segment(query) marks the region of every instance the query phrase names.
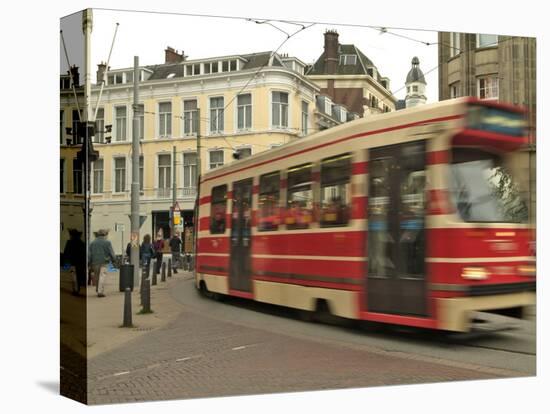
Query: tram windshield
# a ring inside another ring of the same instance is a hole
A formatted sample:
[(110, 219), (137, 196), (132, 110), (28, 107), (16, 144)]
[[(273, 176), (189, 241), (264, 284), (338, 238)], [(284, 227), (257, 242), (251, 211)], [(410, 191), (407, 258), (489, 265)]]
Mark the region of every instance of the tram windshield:
[(527, 221), (528, 217), (527, 207), (520, 194), (519, 188), (510, 172), (505, 168), (500, 157), (494, 154), (476, 149), (456, 148), (453, 151), (453, 161), (451, 165), (450, 192), (451, 199), (462, 219), (467, 222), (503, 222), (522, 223)]

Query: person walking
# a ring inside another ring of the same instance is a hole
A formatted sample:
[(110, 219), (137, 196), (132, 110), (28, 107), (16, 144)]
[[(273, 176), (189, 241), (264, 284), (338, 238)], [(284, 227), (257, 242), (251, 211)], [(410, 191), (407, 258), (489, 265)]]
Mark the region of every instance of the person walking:
[(116, 263), (116, 259), (111, 242), (107, 240), (108, 230), (106, 229), (100, 229), (95, 233), (96, 237), (91, 243), (89, 247), (89, 257), (90, 263), (94, 276), (94, 280), (98, 297), (104, 297), (105, 280), (107, 273), (107, 267), (109, 263)]
[(144, 235), (142, 244), (141, 244), (139, 252), (140, 252), (140, 262), (143, 266), (148, 267), (150, 266), (150, 262), (152, 258), (155, 254), (153, 247), (151, 243), (151, 237), (149, 234), (145, 234), (147, 235)]
[(176, 268), (180, 266), (181, 254), (181, 250), (182, 242), (180, 238), (178, 233), (174, 232), (174, 234), (171, 239), (169, 243), (172, 255), (172, 263), (173, 273), (178, 273)]
[(74, 268), (73, 290), (72, 293), (77, 296), (80, 294), (80, 289), (82, 286), (86, 286), (86, 247), (85, 243), (81, 238), (82, 232), (75, 229), (69, 229), (70, 239), (66, 242), (63, 254), (64, 262)]
[(155, 271), (159, 275), (163, 257), (164, 241), (161, 235), (162, 234), (158, 234), (153, 246), (155, 253), (156, 263), (156, 267)]

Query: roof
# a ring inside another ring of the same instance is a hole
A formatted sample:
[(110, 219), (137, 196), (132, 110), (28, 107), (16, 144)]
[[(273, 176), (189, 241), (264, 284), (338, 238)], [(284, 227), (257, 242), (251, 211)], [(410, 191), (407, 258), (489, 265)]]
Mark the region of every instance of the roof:
[[(173, 78), (179, 78), (183, 77), (184, 71), (184, 67), (188, 62), (184, 60), (183, 62), (163, 64), (147, 66), (147, 68), (152, 70), (153, 72), (149, 79), (150, 80), (166, 79), (169, 74), (174, 73)], [(273, 52), (267, 51), (269, 52), (264, 52), (242, 55), (238, 55), (247, 62), (242, 66), (241, 70), (245, 70), (267, 66)], [(283, 66), (282, 62), (275, 56), (271, 66)], [(212, 60), (210, 57), (208, 60)], [(197, 61), (192, 63), (198, 63)]]
[[(370, 68), (375, 67), (374, 63), (360, 50), (354, 44), (339, 44), (338, 51), (338, 59), (336, 71), (335, 75), (368, 75), (367, 69)], [(325, 51), (321, 55), (313, 65), (307, 75), (320, 75), (327, 74), (325, 62)], [(346, 65), (340, 64), (340, 55), (356, 55), (358, 58), (355, 65)], [(379, 75), (377, 81), (379, 81), (381, 77)]]
[(421, 83), (426, 84), (423, 73), (419, 67), (419, 61), (418, 57), (415, 56), (412, 60), (411, 65), (412, 63), (412, 67), (411, 69), (407, 75), (406, 79), (406, 83), (418, 82)]

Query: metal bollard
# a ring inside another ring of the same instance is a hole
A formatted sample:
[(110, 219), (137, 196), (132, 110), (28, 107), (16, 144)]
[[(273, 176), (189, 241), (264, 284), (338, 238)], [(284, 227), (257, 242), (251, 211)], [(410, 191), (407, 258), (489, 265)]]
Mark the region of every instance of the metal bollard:
[(154, 267), (153, 265), (152, 282), (151, 284), (152, 286), (157, 285), (157, 280), (156, 263)]
[(170, 257), (168, 260), (168, 266), (167, 277), (172, 277), (172, 261)]
[(131, 300), (131, 291), (129, 287), (126, 287), (125, 290), (124, 302), (123, 323), (123, 327), (133, 327), (132, 321)]
[(142, 273), (140, 286), (141, 304), (143, 304), (143, 291), (144, 281), (148, 278), (149, 270), (149, 265), (143, 265), (142, 268)]
[(142, 308), (141, 313), (151, 313), (150, 294), (150, 288), (149, 279), (145, 279), (144, 283), (143, 298)]
[(164, 261), (162, 264), (161, 281), (164, 282), (166, 281), (166, 264)]

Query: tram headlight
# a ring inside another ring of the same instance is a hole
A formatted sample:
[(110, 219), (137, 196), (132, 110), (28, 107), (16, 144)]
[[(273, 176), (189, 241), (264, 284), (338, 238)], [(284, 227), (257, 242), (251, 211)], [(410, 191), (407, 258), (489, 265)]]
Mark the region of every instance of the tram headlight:
[(463, 268), (461, 276), (465, 279), (472, 280), (483, 280), (488, 278), (489, 274), (489, 273), (486, 268), (482, 267), (466, 267), (464, 268)]
[(521, 265), (517, 268), (519, 275), (524, 276), (536, 276), (536, 266), (532, 265)]

